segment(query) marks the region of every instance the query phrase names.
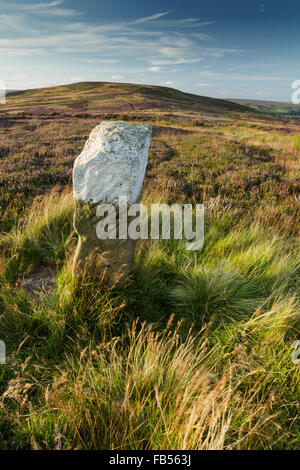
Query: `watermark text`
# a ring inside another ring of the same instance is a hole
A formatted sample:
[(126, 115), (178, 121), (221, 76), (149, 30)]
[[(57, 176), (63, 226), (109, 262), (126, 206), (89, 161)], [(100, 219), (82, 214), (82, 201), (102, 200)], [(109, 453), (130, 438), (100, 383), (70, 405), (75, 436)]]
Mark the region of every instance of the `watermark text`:
[(98, 206), (96, 214), (99, 220), (96, 227), (97, 237), (102, 240), (111, 239), (115, 239), (124, 240), (129, 238), (133, 240), (144, 239), (149, 239), (156, 240), (160, 239), (167, 240), (173, 239), (186, 241), (185, 246), (186, 250), (199, 250), (203, 247), (204, 241), (204, 204), (198, 204), (194, 205), (190, 204), (174, 204), (170, 206), (167, 204), (152, 204), (150, 210), (143, 204), (138, 204), (128, 205), (126, 196), (119, 199), (119, 205), (107, 204), (102, 204)]
[(298, 105), (296, 104), (300, 104), (300, 80), (296, 80), (292, 82), (292, 89), (296, 89), (295, 90), (292, 95), (292, 103)]

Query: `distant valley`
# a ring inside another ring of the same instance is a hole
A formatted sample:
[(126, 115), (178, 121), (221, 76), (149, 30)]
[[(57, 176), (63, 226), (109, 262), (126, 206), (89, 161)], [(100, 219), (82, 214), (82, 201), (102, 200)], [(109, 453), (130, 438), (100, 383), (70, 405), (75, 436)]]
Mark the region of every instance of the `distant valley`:
[(290, 102), (285, 102), (267, 101), (261, 100), (239, 99), (231, 99), (228, 101), (250, 107), (258, 111), (265, 113), (270, 113), (279, 117), (287, 118), (300, 119), (300, 105), (296, 105)]

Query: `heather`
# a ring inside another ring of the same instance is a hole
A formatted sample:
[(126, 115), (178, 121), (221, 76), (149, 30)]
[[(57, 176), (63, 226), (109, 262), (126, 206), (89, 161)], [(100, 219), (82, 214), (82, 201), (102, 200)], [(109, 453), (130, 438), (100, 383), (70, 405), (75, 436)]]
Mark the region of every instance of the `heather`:
[[(299, 131), (297, 122), (247, 113), (244, 108), (220, 109), (214, 101), (204, 100), (195, 105), (192, 97), (183, 97), (167, 89), (121, 87), (120, 91), (103, 84), (97, 86), (97, 96), (89, 101), (86, 94), (94, 91), (90, 83), (14, 96), (0, 117), (0, 195), (1, 217), (0, 254), (0, 338), (7, 343), (7, 365), (0, 369), (0, 449), (298, 449), (300, 441), (299, 412), (299, 367), (291, 362), (292, 342), (300, 336), (299, 309), (300, 284), (299, 215), (300, 178), (298, 150), (295, 145), (295, 137)], [(154, 128), (142, 201), (147, 205), (156, 202), (205, 203), (205, 241), (203, 249), (197, 253), (185, 251), (183, 242), (176, 240), (139, 241), (130, 282), (125, 288), (107, 288), (90, 278), (80, 282), (71, 278), (71, 264), (77, 239), (72, 227), (73, 203), (71, 183), (72, 165), (90, 132), (104, 118), (150, 123)], [(51, 266), (55, 280), (54, 288), (43, 293), (28, 293), (21, 282), (40, 266)], [(35, 101), (46, 93), (43, 107), (39, 110)], [(52, 93), (56, 93), (57, 103), (51, 103)]]

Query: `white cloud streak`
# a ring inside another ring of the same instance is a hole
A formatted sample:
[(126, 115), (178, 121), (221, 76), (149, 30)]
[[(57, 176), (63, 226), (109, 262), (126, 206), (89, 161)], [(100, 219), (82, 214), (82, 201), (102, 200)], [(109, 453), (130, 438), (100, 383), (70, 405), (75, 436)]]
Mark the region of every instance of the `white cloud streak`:
[(168, 11), (166, 12), (158, 13), (151, 16), (145, 17), (144, 18), (140, 18), (132, 22), (131, 24), (139, 24), (144, 23), (158, 19), (161, 17), (162, 17), (169, 14), (170, 12)]
[(12, 10), (16, 12), (22, 12), (25, 14), (48, 16), (62, 16), (66, 17), (71, 16), (76, 16), (81, 14), (79, 11), (72, 9), (56, 8), (64, 3), (64, 0), (56, 0), (51, 2), (35, 3), (27, 3), (9, 2), (11, 3), (1, 1), (0, 4), (1, 9), (8, 10)]
[(25, 4), (15, 3), (12, 2), (11, 5), (12, 5), (20, 10), (29, 11), (35, 11), (42, 10), (58, 6), (62, 4), (64, 0), (56, 0), (51, 2), (37, 3), (30, 4), (30, 3)]
[(162, 71), (162, 68), (157, 66), (151, 66), (153, 67), (149, 67), (149, 71), (154, 72), (158, 72)]
[[(0, 30), (4, 23), (7, 30), (15, 30), (14, 36), (2, 34), (0, 41), (0, 55), (17, 54), (18, 48), (21, 55), (30, 55), (30, 50), (34, 56), (40, 51), (48, 56), (52, 53), (81, 53), (103, 55), (102, 60), (119, 61), (120, 57), (133, 57), (138, 60), (148, 61), (151, 55), (153, 60), (161, 60), (168, 64), (183, 64), (196, 62), (201, 59), (195, 56), (197, 49), (197, 42), (188, 33), (162, 29), (146, 31), (139, 29), (139, 24), (167, 14), (168, 12), (158, 13), (149, 17), (139, 19), (134, 22), (116, 22), (107, 24), (92, 24), (88, 22), (75, 22), (65, 21), (57, 23), (49, 17), (45, 20), (42, 16), (37, 22), (32, 15), (33, 4), (23, 5), (23, 12), (18, 14), (8, 13), (0, 15)], [(55, 1), (36, 5), (38, 10), (47, 11), (61, 5), (63, 1)], [(178, 20), (178, 24), (191, 23), (197, 19)], [(97, 62), (97, 58), (87, 57), (85, 59)], [(207, 39), (208, 35), (200, 35), (198, 39)], [(9, 4), (11, 8), (18, 4)], [(118, 54), (117, 59), (113, 56)], [(159, 64), (151, 63), (155, 66)]]

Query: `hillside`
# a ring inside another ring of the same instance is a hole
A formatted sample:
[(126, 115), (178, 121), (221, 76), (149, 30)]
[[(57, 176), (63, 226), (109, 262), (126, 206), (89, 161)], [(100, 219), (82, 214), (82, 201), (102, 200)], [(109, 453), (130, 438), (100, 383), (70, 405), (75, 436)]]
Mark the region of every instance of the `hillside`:
[(163, 112), (186, 113), (191, 116), (202, 114), (221, 116), (226, 114), (243, 115), (256, 114), (247, 108), (241, 105), (227, 101), (185, 93), (172, 88), (142, 85), (96, 82), (83, 82), (69, 85), (13, 92), (7, 96), (7, 104), (0, 108), (0, 113), (24, 113), (33, 115), (50, 115), (54, 113), (64, 115), (85, 114), (94, 115), (100, 112), (104, 114), (115, 113), (121, 114), (128, 113), (132, 115), (138, 111), (159, 113)]
[[(27, 450), (52, 449), (179, 450), (300, 449), (299, 407), (300, 403), (300, 369), (292, 360), (293, 342), (300, 339), (300, 259), (299, 238), (300, 216), (300, 123), (257, 112), (239, 104), (187, 94), (169, 88), (111, 83), (82, 83), (9, 94), (7, 105), (0, 107), (0, 340), (6, 343), (7, 364), (0, 369), (0, 449)], [(142, 201), (148, 208), (153, 203), (205, 204), (205, 239), (202, 251), (187, 251), (182, 240), (142, 240), (138, 243), (134, 265), (128, 285), (108, 289), (101, 281), (89, 278), (79, 281), (70, 275), (77, 239), (73, 227), (72, 167), (90, 133), (104, 119), (149, 123), (153, 128)]]

